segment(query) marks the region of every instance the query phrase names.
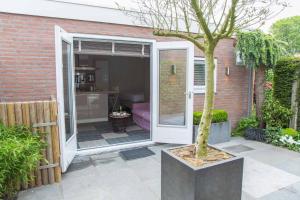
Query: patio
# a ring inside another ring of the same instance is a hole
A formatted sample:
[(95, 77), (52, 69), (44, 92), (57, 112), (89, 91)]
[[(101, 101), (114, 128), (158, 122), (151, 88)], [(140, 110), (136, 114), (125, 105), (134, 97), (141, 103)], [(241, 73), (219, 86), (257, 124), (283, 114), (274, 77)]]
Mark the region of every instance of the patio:
[[(19, 194), (19, 200), (37, 200), (41, 199), (48, 200), (108, 200), (138, 200), (142, 199), (147, 200), (155, 200), (160, 199), (160, 151), (164, 148), (170, 147), (170, 145), (158, 145), (148, 147), (157, 154), (149, 157), (128, 161), (124, 161), (117, 152), (103, 154), (86, 157), (77, 157), (74, 161), (67, 173), (63, 175), (63, 179), (61, 183), (42, 187), (24, 191)], [(217, 145), (218, 146), (232, 152), (236, 153), (245, 157), (243, 189), (243, 200), (300, 200), (300, 154), (270, 145), (265, 144), (253, 141), (248, 141), (241, 138), (234, 138), (229, 142)]]

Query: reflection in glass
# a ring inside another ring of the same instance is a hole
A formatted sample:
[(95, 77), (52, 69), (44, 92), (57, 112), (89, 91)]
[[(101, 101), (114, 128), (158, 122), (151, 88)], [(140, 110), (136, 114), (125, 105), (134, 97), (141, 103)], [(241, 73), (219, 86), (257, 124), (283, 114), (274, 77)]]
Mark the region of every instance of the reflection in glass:
[(186, 125), (186, 85), (187, 53), (187, 49), (175, 50), (160, 50), (159, 53), (159, 124), (164, 125), (173, 125), (182, 126)]
[(71, 46), (68, 42), (62, 41), (62, 54), (63, 74), (63, 78), (64, 106), (65, 124), (65, 128), (66, 140), (67, 140), (74, 134), (73, 123), (73, 109), (72, 104), (73, 106), (72, 91), (72, 80), (71, 53)]

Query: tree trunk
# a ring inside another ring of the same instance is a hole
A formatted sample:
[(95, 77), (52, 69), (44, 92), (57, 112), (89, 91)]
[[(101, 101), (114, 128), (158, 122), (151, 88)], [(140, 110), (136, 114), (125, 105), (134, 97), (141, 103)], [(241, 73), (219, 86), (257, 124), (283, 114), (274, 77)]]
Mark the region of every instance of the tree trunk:
[(265, 77), (265, 67), (261, 66), (259, 66), (255, 71), (255, 95), (256, 111), (256, 115), (259, 121), (259, 126), (260, 128), (264, 128), (264, 123), (262, 117), (262, 108), (264, 100), (264, 95)]
[(294, 129), (297, 130), (298, 123), (297, 125), (298, 119), (298, 114), (299, 110), (298, 106), (299, 96), (298, 92), (299, 90), (299, 76), (300, 72), (299, 70), (300, 69), (296, 70), (296, 78), (293, 83), (292, 88), (291, 105), (291, 109), (293, 112), (293, 113), (292, 117), (290, 121), (289, 127)]
[(208, 138), (211, 125), (212, 116), (212, 112), (214, 103), (214, 69), (215, 69), (213, 53), (214, 55), (214, 48), (210, 47), (208, 47), (205, 52), (205, 65), (206, 63), (205, 72), (205, 94), (204, 107), (202, 117), (199, 125), (198, 134), (195, 147), (196, 149), (196, 158), (202, 158), (206, 156), (207, 156), (207, 152)]

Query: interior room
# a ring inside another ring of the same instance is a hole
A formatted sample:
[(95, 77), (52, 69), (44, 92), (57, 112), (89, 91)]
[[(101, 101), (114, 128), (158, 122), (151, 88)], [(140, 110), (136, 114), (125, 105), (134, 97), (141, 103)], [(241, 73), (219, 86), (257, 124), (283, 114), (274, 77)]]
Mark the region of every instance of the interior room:
[(84, 42), (80, 41), (81, 50), (76, 51), (76, 46), (74, 47), (75, 59), (75, 76), (76, 98), (77, 124), (78, 136), (77, 134), (78, 149), (82, 149), (136, 142), (150, 139), (150, 61), (149, 54), (145, 53), (145, 45), (141, 44), (122, 44), (123, 48), (118, 47), (115, 43), (111, 43), (112, 47), (112, 53), (109, 48), (103, 50), (103, 46), (107, 45), (109, 47), (109, 42), (94, 42), (89, 44), (89, 50), (84, 50)]

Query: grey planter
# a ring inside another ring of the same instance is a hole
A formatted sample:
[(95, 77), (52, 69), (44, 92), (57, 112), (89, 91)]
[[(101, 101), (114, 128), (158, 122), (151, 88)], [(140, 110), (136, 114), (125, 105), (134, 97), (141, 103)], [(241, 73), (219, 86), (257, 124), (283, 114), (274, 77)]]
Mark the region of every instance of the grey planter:
[(172, 155), (168, 150), (162, 150), (161, 181), (161, 200), (241, 200), (242, 190), (243, 168), (243, 157), (234, 157), (227, 160), (218, 162), (202, 167), (196, 168), (190, 165), (183, 160)]
[[(211, 144), (216, 144), (230, 141), (231, 135), (231, 126), (229, 121), (226, 122), (214, 123), (211, 124), (210, 136), (209, 134), (208, 143)], [(193, 143), (196, 140), (198, 132), (198, 125), (194, 125), (193, 130)]]

